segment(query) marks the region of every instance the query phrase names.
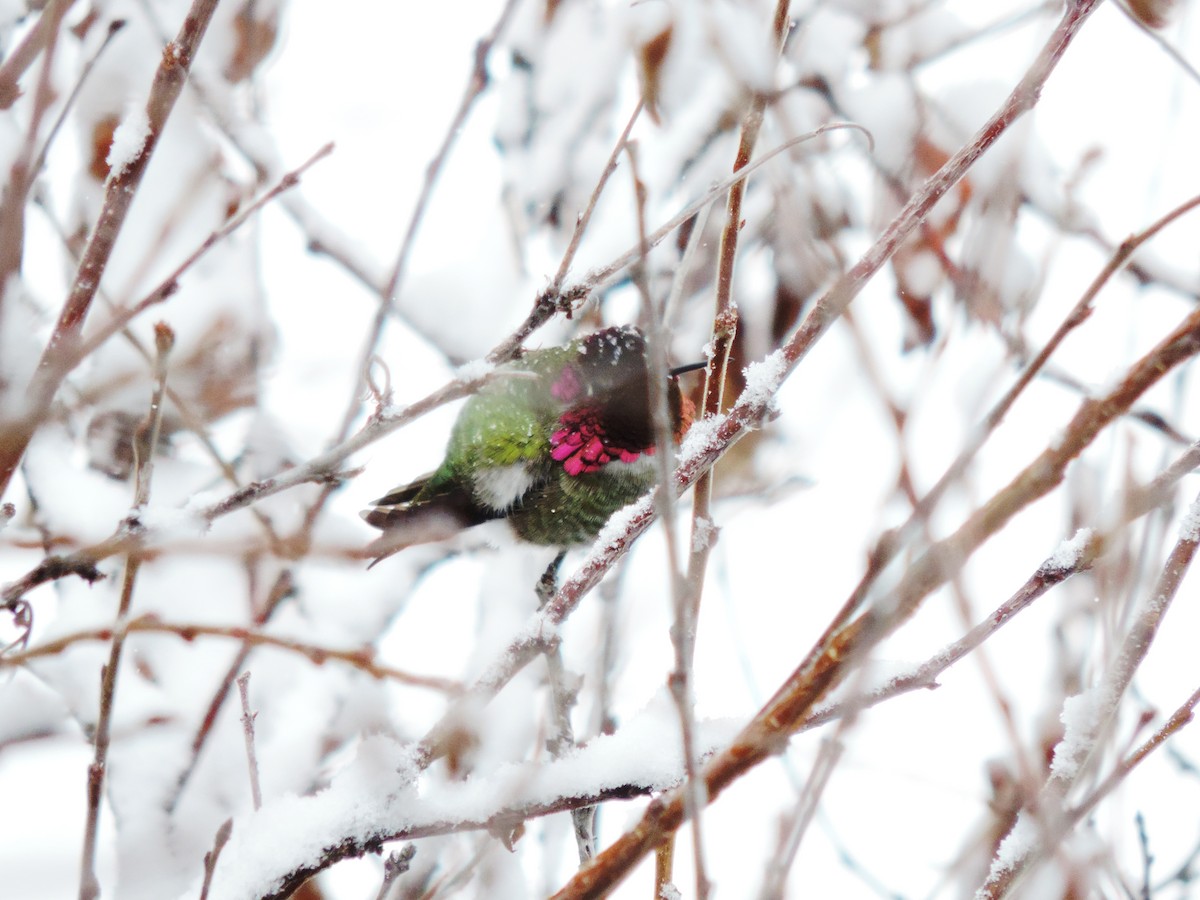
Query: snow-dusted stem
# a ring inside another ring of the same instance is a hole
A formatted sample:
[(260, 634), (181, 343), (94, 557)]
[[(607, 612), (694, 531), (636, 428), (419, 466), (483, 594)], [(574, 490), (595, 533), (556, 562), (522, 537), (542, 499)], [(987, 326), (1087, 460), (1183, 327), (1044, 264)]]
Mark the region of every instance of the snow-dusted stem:
[[(93, 741), (94, 755), (88, 770), (85, 832), (81, 857), (80, 900), (92, 900), (100, 894), (95, 868), (95, 859), (100, 810), (105, 780), (112, 714), (119, 668), (127, 633), (126, 629), (133, 592), (142, 559), (134, 549), (127, 556), (116, 620), (108, 660), (102, 671), (99, 705)], [(168, 358), (174, 342), (174, 335), (168, 327), (160, 323), (156, 328), (155, 386), (147, 419), (135, 434), (136, 481), (134, 509), (123, 525), (132, 533), (141, 528), (136, 515), (149, 502), (150, 484), (153, 471), (152, 460), (161, 426)]]
[(98, 218), (89, 236), (68, 296), (32, 381), (27, 412), (16, 421), (5, 425), (0, 433), (0, 491), (1, 498), (63, 376), (61, 362), (71, 356), (130, 207), (170, 114), (185, 84), (189, 69), (217, 5), (217, 0), (194, 0), (175, 40), (167, 45), (154, 78), (145, 110), (148, 122), (147, 135), (141, 147), (124, 166), (112, 170), (105, 187), (105, 199)]
[(992, 900), (1005, 896), (1034, 863), (1053, 850), (1075, 823), (1065, 809), (1067, 794), (1097, 759), (1097, 750), (1112, 727), (1123, 697), (1138, 668), (1145, 658), (1200, 543), (1200, 497), (1196, 497), (1184, 521), (1180, 537), (1169, 555), (1156, 583), (1145, 600), (1117, 655), (1097, 685), (1081, 695), (1068, 699), (1064, 708), (1065, 734), (1055, 749), (1050, 775), (1030, 813), (1037, 818), (1038, 842), (1021, 845), (1015, 850), (1002, 844), (986, 880), (977, 893), (977, 898)]

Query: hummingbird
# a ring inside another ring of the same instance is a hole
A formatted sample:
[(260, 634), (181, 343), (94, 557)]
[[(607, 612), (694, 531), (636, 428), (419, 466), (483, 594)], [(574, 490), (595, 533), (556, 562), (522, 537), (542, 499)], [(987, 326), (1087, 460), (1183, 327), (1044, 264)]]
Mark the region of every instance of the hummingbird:
[[(639, 498), (656, 483), (655, 442), (645, 336), (634, 326), (608, 327), (562, 346), (533, 350), (503, 367), (508, 376), (491, 381), (465, 403), (451, 431), (443, 461), (436, 470), (379, 498), (362, 514), (367, 523), (384, 531), (365, 551), (378, 560), (410, 545), (444, 539), (472, 526), (496, 519), (506, 519), (518, 538), (531, 543), (562, 548), (593, 541), (613, 512)], [(664, 372), (673, 438), (677, 443), (691, 422), (695, 407), (680, 391), (677, 375), (703, 366), (699, 363)]]

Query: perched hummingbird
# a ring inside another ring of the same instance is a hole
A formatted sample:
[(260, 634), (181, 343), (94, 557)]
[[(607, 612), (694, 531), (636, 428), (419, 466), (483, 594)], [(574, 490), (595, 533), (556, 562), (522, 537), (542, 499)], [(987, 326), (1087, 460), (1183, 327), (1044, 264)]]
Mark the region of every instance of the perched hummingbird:
[[(655, 482), (654, 441), (645, 337), (635, 326), (610, 327), (562, 346), (531, 351), (505, 367), (513, 374), (491, 382), (465, 404), (451, 432), (444, 460), (433, 473), (387, 493), (362, 514), (366, 522), (385, 531), (365, 552), (379, 559), (412, 544), (438, 540), (485, 521), (506, 518), (519, 538), (537, 544), (563, 547), (592, 541), (613, 512), (642, 496)], [(672, 429), (677, 442), (690, 423), (694, 407), (681, 393), (675, 375), (699, 366), (685, 366), (666, 374)]]

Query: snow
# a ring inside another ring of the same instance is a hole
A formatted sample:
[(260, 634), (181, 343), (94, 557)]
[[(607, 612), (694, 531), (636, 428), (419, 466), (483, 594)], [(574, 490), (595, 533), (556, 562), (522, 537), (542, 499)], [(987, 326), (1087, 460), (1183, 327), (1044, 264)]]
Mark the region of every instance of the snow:
[[(349, 837), (367, 840), (377, 833), (380, 822), (397, 820), (397, 810), (415, 794), (411, 757), (390, 738), (376, 737), (363, 740), (354, 763), (334, 779), (329, 788), (309, 797), (286, 795), (265, 803), (261, 809), (235, 819), (230, 840), (221, 853), (209, 896), (215, 900), (251, 900), (271, 891), (289, 870), (317, 857), (334, 838)], [(195, 896), (195, 887), (180, 896)]]
[[(555, 551), (498, 539), (502, 520), (365, 567), (359, 510), (390, 487), (436, 467), (458, 410), (444, 406), (348, 457), (338, 484), (299, 484), (206, 527), (195, 513), (252, 481), (294, 474), (376, 411), (358, 366), (417, 200), (475, 63), (474, 48), (509, 4), (381, 4), (352, 0), (333, 16), (298, 3), (222, 4), (139, 189), (84, 327), (94, 335), (118, 307), (144, 298), (234, 212), (331, 139), (338, 149), (180, 278), (178, 291), (70, 373), (1, 500), (15, 509), (0, 535), (0, 583), (13, 584), (47, 559), (96, 548), (130, 515), (134, 483), (100, 459), (145, 418), (154, 379), (143, 353), (160, 318), (175, 330), (164, 439), (141, 520), (153, 539), (134, 583), (130, 615), (224, 634), (130, 633), (119, 673), (99, 851), (104, 897), (197, 896), (200, 862), (226, 818), (237, 822), (217, 876), (225, 896), (249, 896), (329, 842), (492, 811), (630, 780), (663, 789), (678, 779), (678, 715), (662, 694), (674, 665), (666, 533), (651, 527), (562, 622), (539, 610), (535, 586)], [(912, 167), (917, 137), (953, 154), (1024, 72), (1058, 12), (1027, 4), (795, 3), (782, 61), (770, 47), (770, 3), (678, 0), (650, 3), (516, 3), (487, 60), (487, 80), (443, 161), (377, 346), (400, 406), (450, 384), (493, 377), (482, 357), (514, 332), (560, 268), (573, 227), (639, 98), (636, 47), (673, 22), (655, 122), (643, 113), (632, 132), (650, 229), (692, 203), (730, 173), (751, 86), (769, 91), (756, 156), (834, 119), (857, 119), (876, 139), (835, 132), (783, 154), (748, 180), (733, 284), (747, 403), (776, 414), (719, 460), (711, 516), (697, 523), (696, 546), (709, 549), (693, 669), (702, 749), (720, 748), (790, 675), (870, 566), (871, 552), (968, 443), (986, 411), (1079, 297), (1118, 243), (1197, 190), (1200, 97), (1175, 62), (1102, 3), (1010, 139), (983, 157), (929, 223), (947, 233), (905, 276), (932, 293), (935, 341), (905, 350), (909, 319), (892, 272), (881, 272), (789, 370), (776, 348), (834, 279), (855, 265), (924, 176)], [(879, 693), (897, 672), (912, 673), (1003, 602), (1038, 567), (1076, 567), (1091, 528), (1104, 527), (1108, 554), (1031, 605), (985, 645), (1005, 706), (970, 660), (939, 677), (940, 688), (890, 697), (836, 728), (845, 751), (789, 876), (792, 893), (861, 900), (874, 891), (938, 900), (971, 894), (994, 861), (989, 842), (1008, 782), (1058, 738), (1053, 774), (1066, 779), (1088, 758), (1103, 779), (1144, 709), (1173, 710), (1186, 693), (1200, 609), (1177, 603), (1125, 698), (1078, 686), (1104, 683), (1137, 601), (1173, 544), (1171, 529), (1117, 523), (1129, 485), (1149, 483), (1181, 449), (1161, 432), (1126, 418), (1105, 429), (1067, 468), (1062, 484), (1021, 511), (967, 560), (958, 585), (969, 617), (938, 590), (839, 689)], [(25, 210), (20, 262), (0, 300), (0, 432), (26, 410), (26, 390), (76, 270), (75, 253), (103, 204), (105, 156), (117, 172), (143, 147), (145, 123), (129, 98), (144, 97), (187, 2), (119, 3), (74, 12), (55, 49), (51, 104), (30, 144), (39, 60), (25, 72), (0, 145), (4, 169), (48, 134), (114, 14), (129, 20), (68, 107)], [(29, 592), (31, 660), (10, 649), (0, 672), (0, 863), (6, 894), (39, 900), (76, 894), (90, 741), (127, 559), (120, 551), (100, 560), (96, 585), (69, 574)], [(1013, 511), (991, 501), (1065, 432), (1085, 387), (1114, 384), (1194, 307), (1200, 217), (1175, 222), (1107, 284), (1091, 315), (1034, 381), (873, 589), (880, 600), (937, 536), (964, 535)], [(1032, 897), (1067, 869), (1082, 894), (1141, 879), (1145, 854), (1124, 810), (1143, 810), (1156, 866), (1178, 872), (1192, 855), (1187, 777), (1156, 752), (1088, 822), (1089, 839), (1062, 847), (1022, 887)], [(775, 860), (780, 818), (790, 816), (828, 730), (813, 730), (735, 783), (704, 815), (708, 871), (721, 896), (751, 893)], [(410, 883), (457, 878), (462, 896), (548, 897), (578, 868), (567, 815), (532, 819), (511, 853), (484, 831), (419, 839)], [(648, 321), (628, 269), (597, 285), (583, 279), (637, 242), (632, 153), (621, 152), (564, 284), (590, 293), (569, 319), (558, 313), (524, 343), (558, 347), (600, 327)], [(671, 234), (645, 260), (652, 301), (671, 295), (670, 358), (686, 363), (709, 339), (725, 197), (697, 220), (685, 271), (681, 234)], [(542, 655), (510, 679), (512, 646), (558, 648), (578, 750), (552, 762), (545, 744), (556, 728)], [(1196, 364), (1179, 366), (1137, 402), (1189, 437), (1200, 433)], [(410, 750), (480, 678), (496, 697), (461, 707), (462, 753), (416, 774)], [(252, 813), (238, 702), (221, 685), (249, 671), (265, 807)], [(382, 863), (371, 854), (322, 873), (329, 900), (376, 895)], [(636, 824), (649, 799), (605, 803), (596, 839), (605, 848)], [(696, 423), (681, 448), (684, 466), (715, 456), (722, 416)], [(0, 46), (19, 47), (40, 13), (9, 2), (0, 16)], [(619, 513), (598, 542), (601, 555), (653, 508), (649, 497)], [(1037, 838), (1022, 820), (994, 865), (1011, 866)], [(1195, 59), (1198, 24), (1184, 17), (1162, 37)], [(268, 53), (249, 80), (225, 79), (235, 52)], [(613, 892), (614, 900), (649, 894), (649, 860)], [(560, 583), (597, 564), (581, 549), (566, 556)], [(680, 836), (675, 883), (691, 882), (690, 840)], [(1181, 756), (1200, 757), (1194, 725), (1171, 737)], [(242, 640), (248, 632), (298, 642), (298, 652)], [(1184, 540), (1200, 534), (1195, 507), (1176, 517)], [(1190, 475), (1172, 499), (1177, 510), (1196, 492)], [(439, 678), (424, 686), (389, 673)]]
[(1179, 527), (1179, 535), (1181, 540), (1192, 542), (1200, 541), (1200, 498), (1193, 500), (1182, 520)]
[(746, 385), (739, 400), (756, 409), (768, 406), (788, 373), (788, 362), (783, 350), (778, 349), (759, 362), (753, 363), (744, 370)]
[(713, 447), (717, 439), (717, 433), (726, 420), (726, 416), (722, 413), (718, 415), (696, 420), (689, 429), (681, 442), (679, 453), (680, 464), (700, 456)]
[(1063, 736), (1054, 749), (1051, 771), (1055, 778), (1066, 781), (1072, 780), (1079, 771), (1079, 767), (1092, 751), (1100, 728), (1110, 715), (1114, 706), (1114, 699), (1106, 685), (1101, 684), (1064, 701), (1060, 718), (1064, 727)]
[(495, 366), (484, 359), (478, 359), (462, 364), (455, 370), (455, 377), (461, 382), (466, 383), (481, 380), (496, 370)]
[[(210, 896), (215, 900), (250, 900), (270, 890), (284, 873), (318, 856), (323, 848), (347, 836), (363, 841), (390, 833), (440, 831), (453, 822), (484, 822), (507, 809), (546, 806), (564, 798), (593, 796), (606, 790), (628, 786), (658, 792), (679, 784), (683, 771), (682, 748), (675, 706), (664, 688), (641, 712), (625, 723), (615, 734), (599, 736), (573, 754), (545, 763), (503, 763), (491, 771), (478, 771), (465, 780), (440, 783), (417, 775), (409, 749), (382, 735), (361, 742), (355, 759), (335, 775), (329, 787), (310, 797), (286, 795), (267, 802), (260, 810), (235, 818), (233, 833), (220, 858)], [(697, 748), (704, 756), (736, 736), (741, 724), (730, 719), (697, 722)]]
[(1069, 571), (1074, 569), (1079, 563), (1085, 549), (1093, 539), (1095, 534), (1094, 530), (1090, 528), (1080, 528), (1071, 539), (1063, 541), (1043, 564), (1044, 568), (1050, 571)]
[[(1037, 824), (1027, 812), (1021, 811), (1018, 815), (1015, 823), (1001, 843), (989, 872), (989, 878), (999, 876), (1010, 870), (1038, 848), (1040, 835)], [(988, 896), (981, 890), (975, 897), (980, 898)]]
[(698, 553), (711, 547), (720, 530), (711, 517), (697, 517), (695, 521), (691, 547), (693, 553)]
[(150, 125), (144, 104), (131, 104), (125, 115), (115, 131), (106, 159), (112, 177), (119, 177), (129, 164), (133, 162), (141, 151), (150, 135)]
[(626, 542), (628, 532), (635, 521), (649, 513), (653, 505), (653, 494), (625, 506), (613, 513), (598, 535), (593, 546), (603, 549), (616, 549)]

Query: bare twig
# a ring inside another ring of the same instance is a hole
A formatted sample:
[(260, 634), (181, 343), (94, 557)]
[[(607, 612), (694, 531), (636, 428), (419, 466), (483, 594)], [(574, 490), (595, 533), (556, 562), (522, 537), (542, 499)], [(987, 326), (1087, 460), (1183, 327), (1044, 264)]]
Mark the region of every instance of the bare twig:
[(244, 734), (249, 778), (254, 810), (260, 809), (262, 805), (262, 797), (259, 779), (259, 772), (255, 748), (255, 738), (254, 721), (257, 715), (251, 711), (248, 693), (248, 685), (250, 674), (248, 670), (236, 679), (242, 711), (241, 720)]
[(213, 874), (221, 852), (227, 843), (232, 832), (233, 819), (226, 819), (218, 829), (214, 837), (213, 849), (205, 853), (204, 860), (204, 875), (199, 900), (208, 900)]
[(392, 851), (384, 862), (384, 877), (375, 900), (387, 900), (393, 883), (401, 875), (408, 871), (416, 851), (416, 845), (411, 843), (406, 845), (399, 851)]
[(96, 566), (97, 559), (90, 554), (77, 554), (72, 556), (51, 556), (46, 558), (33, 569), (20, 579), (5, 586), (0, 593), (0, 608), (10, 609), (22, 599), (25, 594), (42, 584), (72, 575), (79, 577), (91, 584), (106, 577)]
[[(648, 248), (645, 219), (646, 189), (638, 174), (636, 146), (629, 144), (628, 151), (636, 201), (636, 218), (642, 255), (633, 270), (633, 279), (641, 295), (646, 317), (650, 323), (648, 355), (650, 398), (657, 453), (654, 461), (658, 472), (657, 511), (663, 523), (668, 578), (671, 589), (673, 617), (670, 634), (675, 660), (674, 667), (668, 677), (668, 685), (679, 718), (686, 784), (690, 795), (693, 852), (697, 898), (707, 897), (709, 887), (705, 862), (701, 811), (706, 803), (697, 776), (698, 764), (695, 742), (693, 663), (697, 617), (692, 614), (698, 597), (692, 594), (680, 568), (681, 556), (678, 545), (675, 491), (661, 488), (670, 485), (675, 466), (675, 427), (671, 419), (667, 383), (657, 374), (667, 371), (667, 331), (664, 320), (665, 304), (655, 304), (650, 293), (647, 268)], [(664, 852), (657, 860), (656, 871), (669, 880), (673, 853)]]
[[(243, 640), (241, 648), (227, 668), (204, 714), (201, 718), (191, 744), (191, 756), (178, 777), (172, 793), (166, 805), (167, 810), (173, 813), (199, 762), (201, 752), (215, 724), (218, 714), (257, 642), (253, 640)], [(268, 593), (266, 601), (253, 617), (253, 624), (259, 628), (266, 624), (285, 600), (293, 595), (295, 586), (291, 569), (284, 569), (275, 580)], [(326, 657), (309, 656), (315, 663), (320, 664)], [(359, 655), (366, 660), (371, 656), (365, 652)]]
[(565, 312), (569, 315), (590, 293), (586, 287), (563, 291), (564, 284), (594, 210), (607, 182), (616, 169), (620, 155), (626, 148), (632, 130), (644, 107), (644, 103), (639, 101), (613, 147), (583, 212), (578, 215), (575, 227), (555, 276), (550, 285), (538, 298), (526, 319), (513, 334), (490, 352), (487, 359), (492, 362), (504, 362), (514, 357), (525, 340), (543, 325), (557, 312)]
[(576, 224), (558, 269), (547, 290), (548, 295), (557, 296), (561, 293), (572, 264), (600, 197), (607, 182), (616, 169), (620, 155), (630, 147), (629, 138), (633, 128), (644, 108), (644, 100), (639, 100), (617, 140), (600, 175), (584, 210), (577, 217)]
[(781, 900), (786, 894), (786, 881), (804, 835), (816, 812), (819, 800), (842, 755), (844, 747), (836, 737), (822, 743), (818, 756), (812, 768), (812, 774), (807, 780), (797, 800), (794, 811), (782, 837), (781, 845), (769, 863), (763, 885), (759, 893), (759, 900)]
[(62, 106), (56, 119), (36, 156), (36, 160), (31, 169), (33, 173), (40, 172), (44, 166), (48, 152), (74, 104), (83, 86), (100, 58), (110, 45), (115, 37), (124, 27), (126, 23), (122, 18), (110, 22), (103, 41), (83, 66), (66, 101)]

